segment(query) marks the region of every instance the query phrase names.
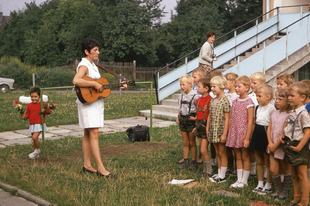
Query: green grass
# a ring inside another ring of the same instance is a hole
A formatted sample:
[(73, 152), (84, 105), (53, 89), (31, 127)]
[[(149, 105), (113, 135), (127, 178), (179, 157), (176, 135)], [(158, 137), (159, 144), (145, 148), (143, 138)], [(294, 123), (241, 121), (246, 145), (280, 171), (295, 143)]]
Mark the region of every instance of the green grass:
[[(138, 93), (140, 94), (132, 93), (133, 94), (125, 93), (120, 94), (113, 94), (109, 97), (104, 100), (105, 104), (105, 115), (104, 117), (106, 120), (119, 118), (130, 117), (139, 115), (139, 110), (149, 109), (150, 107), (149, 99), (150, 93)], [(57, 107), (52, 114), (46, 117), (46, 122), (47, 126), (63, 125), (68, 124), (73, 124), (78, 123), (77, 106), (75, 102), (77, 98), (75, 94), (70, 91), (59, 93), (61, 92), (50, 92), (48, 91), (43, 93), (49, 96), (49, 101), (53, 100)], [(20, 129), (25, 129), (29, 127), (28, 119), (27, 121), (21, 120), (20, 115), (17, 111), (12, 105), (12, 101), (20, 96), (25, 95), (22, 93), (11, 92), (4, 94), (0, 93), (0, 132), (4, 131), (8, 131)], [(152, 101), (155, 102), (155, 99)]]
[[(82, 138), (69, 137), (54, 141), (46, 141), (47, 159), (43, 160), (29, 160), (28, 155), (32, 150), (32, 145), (20, 145), (1, 149), (0, 156), (0, 181), (13, 185), (58, 205), (166, 205), (248, 205), (253, 201), (263, 201), (269, 204), (277, 205), (284, 204), (275, 201), (268, 197), (255, 195), (251, 191), (257, 184), (257, 178), (250, 177), (249, 186), (242, 190), (234, 190), (229, 188), (230, 184), (236, 181), (236, 177), (229, 177), (226, 183), (218, 185), (200, 177), (202, 166), (196, 171), (178, 170), (176, 162), (182, 157), (182, 142), (178, 126), (172, 126), (165, 128), (154, 128), (153, 143), (130, 143), (125, 133), (105, 134), (100, 136), (100, 145), (104, 164), (108, 170), (118, 174), (116, 179), (99, 178), (92, 174), (84, 174), (80, 172), (83, 164), (81, 146)], [(165, 184), (173, 179), (187, 179), (193, 178), (200, 183), (199, 187), (190, 189)], [(239, 198), (221, 196), (211, 193), (217, 190), (226, 190), (240, 194)], [(291, 193), (289, 199), (293, 198)]]

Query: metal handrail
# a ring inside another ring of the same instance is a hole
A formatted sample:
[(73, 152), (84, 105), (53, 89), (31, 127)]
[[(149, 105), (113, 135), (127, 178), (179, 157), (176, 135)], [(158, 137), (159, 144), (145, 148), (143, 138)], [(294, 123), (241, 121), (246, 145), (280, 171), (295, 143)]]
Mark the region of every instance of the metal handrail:
[[(170, 63), (163, 67), (153, 72), (154, 85), (156, 93), (157, 103), (159, 104), (158, 94), (158, 90), (156, 78), (156, 74), (174, 64), (186, 58), (190, 55), (196, 52), (202, 48), (200, 47), (193, 51)], [(251, 23), (266, 15), (271, 12), (280, 8), (298, 7), (303, 6), (308, 6), (308, 4), (304, 4), (300, 5), (296, 5), (286, 6), (277, 7), (255, 18), (242, 25), (231, 31), (217, 38), (215, 41), (217, 41), (222, 38), (236, 31), (241, 28), (242, 28)], [(302, 19), (300, 19), (293, 23), (281, 30), (276, 32), (275, 34), (287, 28), (292, 25), (301, 20)], [(239, 43), (232, 48), (234, 48), (239, 45), (241, 44)], [(219, 55), (225, 54), (228, 51), (226, 51)], [(255, 46), (261, 43), (262, 42), (260, 42), (255, 45)], [(271, 25), (274, 26), (275, 24)], [(262, 30), (265, 31), (266, 29)], [(250, 39), (249, 37), (247, 40)], [(270, 28), (270, 27), (271, 26), (267, 27)], [(260, 33), (262, 32), (261, 30)]]
[[(302, 4), (304, 5), (299, 5), (285, 6), (277, 7), (255, 18), (240, 26), (231, 31), (230, 31), (223, 35), (217, 38), (216, 38), (214, 42), (215, 42), (226, 36), (227, 36), (232, 33), (243, 27), (244, 27), (249, 24), (264, 16), (273, 11), (279, 8), (297, 7), (298, 6), (306, 6), (309, 4)], [(155, 74), (163, 70), (177, 62), (184, 59), (185, 58), (194, 53), (198, 51), (201, 47), (198, 48), (193, 51), (187, 54), (178, 59), (155, 71), (154, 70), (154, 74)]]
[[(272, 36), (284, 30), (293, 25), (294, 25), (294, 24), (299, 22), (305, 18), (310, 16), (310, 14), (307, 15), (294, 22), (282, 29), (276, 32), (271, 35)], [(256, 46), (258, 45), (262, 42), (258, 42), (258, 43), (253, 46)], [(220, 68), (214, 68), (212, 71), (219, 69)], [(164, 86), (167, 86), (171, 84), (172, 84), (172, 82), (166, 85)], [(261, 31), (261, 32), (266, 30), (267, 28)], [(155, 84), (156, 86), (156, 82), (155, 80)], [(269, 28), (272, 26), (267, 27)], [(249, 37), (247, 40), (250, 39)], [(224, 53), (227, 52), (226, 50)], [(208, 74), (210, 73), (209, 71)], [(273, 25), (275, 25), (274, 23)]]

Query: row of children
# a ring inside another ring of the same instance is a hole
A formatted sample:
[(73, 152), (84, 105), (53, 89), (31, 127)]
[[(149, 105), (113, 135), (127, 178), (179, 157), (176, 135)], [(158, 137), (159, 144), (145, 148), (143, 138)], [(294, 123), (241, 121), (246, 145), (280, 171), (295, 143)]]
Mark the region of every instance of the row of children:
[[(251, 173), (255, 174), (255, 166), (257, 165), (258, 186), (251, 191), (264, 195), (272, 191), (272, 181), (276, 191), (270, 196), (280, 200), (285, 200), (288, 196), (289, 189), (293, 179), (294, 199), (290, 204), (308, 205), (309, 199), (309, 182), (310, 170), (308, 164), (309, 155), (310, 119), (309, 113), (310, 105), (310, 79), (294, 83), (294, 78), (288, 74), (282, 74), (277, 77), (277, 91), (265, 83), (266, 79), (265, 75), (260, 72), (253, 73), (250, 77), (237, 75), (233, 73), (229, 73), (224, 76), (220, 72), (214, 71), (207, 76), (203, 69), (195, 69), (191, 76), (187, 74), (180, 77), (180, 84), (182, 92), (179, 98), (180, 107), (177, 120), (183, 140), (183, 164), (178, 168), (192, 170), (196, 168), (196, 162), (197, 150), (195, 136), (198, 137), (200, 152), (203, 157), (203, 176), (207, 176), (214, 183), (225, 183), (228, 166), (232, 169), (235, 161), (237, 181), (229, 187), (234, 188), (243, 188), (248, 186), (248, 179)], [(217, 174), (213, 174), (211, 159), (208, 152), (208, 143), (214, 146), (217, 156), (218, 170)], [(266, 169), (266, 183), (264, 186), (264, 165)], [(190, 148), (192, 152), (192, 160), (189, 164)], [(274, 100), (274, 92), (276, 97)]]

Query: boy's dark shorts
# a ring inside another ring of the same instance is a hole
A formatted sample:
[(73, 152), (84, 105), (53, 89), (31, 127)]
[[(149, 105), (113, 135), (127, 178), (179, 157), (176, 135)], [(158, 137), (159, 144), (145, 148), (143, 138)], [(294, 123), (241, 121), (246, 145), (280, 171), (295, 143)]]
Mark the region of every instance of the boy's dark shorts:
[(195, 125), (195, 121), (189, 119), (190, 117), (190, 115), (180, 115), (179, 118), (179, 127), (181, 131), (192, 132), (193, 128), (194, 130)]
[(283, 146), (283, 150), (285, 154), (285, 157), (289, 164), (290, 164), (293, 166), (303, 165), (307, 165), (308, 164), (309, 152), (309, 146), (310, 145), (306, 144), (305, 145), (300, 152), (296, 152), (292, 150), (291, 146), (295, 146), (296, 147), (299, 143), (301, 141), (294, 140), (293, 141), (289, 141), (284, 144)]
[(196, 128), (195, 135), (196, 137), (204, 139), (207, 139), (206, 134), (206, 127), (207, 121), (205, 120), (199, 120), (197, 119), (195, 123)]

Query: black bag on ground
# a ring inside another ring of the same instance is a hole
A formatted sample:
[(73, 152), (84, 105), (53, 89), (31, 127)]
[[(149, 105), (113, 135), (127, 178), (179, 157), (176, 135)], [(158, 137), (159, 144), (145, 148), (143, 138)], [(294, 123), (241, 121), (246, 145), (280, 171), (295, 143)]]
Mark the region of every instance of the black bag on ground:
[(130, 127), (126, 130), (126, 132), (129, 138), (132, 143), (136, 141), (150, 141), (149, 131), (149, 127), (148, 126), (136, 125), (138, 126)]

